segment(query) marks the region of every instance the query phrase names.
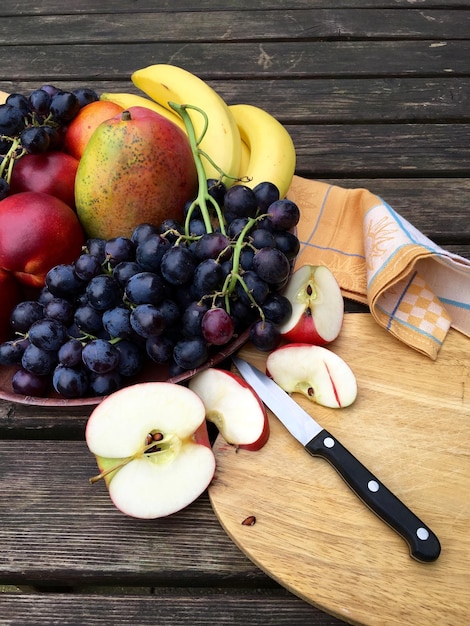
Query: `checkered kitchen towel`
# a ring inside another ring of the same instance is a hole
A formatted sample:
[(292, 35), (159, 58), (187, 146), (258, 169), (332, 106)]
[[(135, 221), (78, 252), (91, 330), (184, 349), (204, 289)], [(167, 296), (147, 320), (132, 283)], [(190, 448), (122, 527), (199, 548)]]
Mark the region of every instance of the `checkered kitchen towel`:
[(380, 198), (365, 189), (347, 189), (295, 176), (288, 197), (298, 205), (301, 211), (301, 219), (297, 228), (301, 246), (296, 267), (305, 264), (323, 264), (331, 269), (338, 281), (344, 296), (368, 305), (376, 321), (396, 337), (415, 349), (435, 360), (450, 326), (470, 337), (470, 261), (440, 248), (404, 219)]

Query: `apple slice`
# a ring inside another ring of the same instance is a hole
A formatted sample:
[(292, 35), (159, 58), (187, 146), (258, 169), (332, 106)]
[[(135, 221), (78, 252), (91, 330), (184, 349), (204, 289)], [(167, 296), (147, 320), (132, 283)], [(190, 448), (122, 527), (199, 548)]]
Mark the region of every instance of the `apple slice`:
[(227, 443), (238, 446), (240, 448), (253, 451), (259, 450), (267, 441), (269, 437), (269, 424), (265, 406), (254, 391), (241, 376), (221, 369), (210, 368), (199, 373), (189, 381), (189, 388), (199, 396), (204, 404), (207, 419), (216, 425), (220, 433)]
[(324, 406), (334, 408), (346, 407), (353, 403), (357, 395), (357, 384), (355, 376), (348, 364), (335, 353), (324, 347), (298, 343), (300, 344), (287, 344), (270, 353), (266, 362), (266, 372), (281, 387), (288, 393), (299, 392), (312, 401)]
[(192, 502), (207, 488), (213, 477), (215, 469), (215, 459), (208, 437), (204, 405), (198, 396), (187, 388), (177, 384), (160, 382), (138, 384), (124, 388), (108, 396), (93, 411), (86, 425), (86, 442), (91, 452), (96, 456), (100, 474), (90, 482), (104, 478), (114, 505), (125, 514), (137, 518), (151, 519), (166, 516), (181, 510)]
[(342, 327), (344, 312), (344, 302), (339, 285), (334, 275), (328, 267), (324, 266), (303, 265), (292, 274), (283, 295), (291, 302), (292, 310), (290, 318), (284, 323), (278, 327), (282, 337), (292, 342), (307, 343), (318, 345), (325, 345), (336, 339)]

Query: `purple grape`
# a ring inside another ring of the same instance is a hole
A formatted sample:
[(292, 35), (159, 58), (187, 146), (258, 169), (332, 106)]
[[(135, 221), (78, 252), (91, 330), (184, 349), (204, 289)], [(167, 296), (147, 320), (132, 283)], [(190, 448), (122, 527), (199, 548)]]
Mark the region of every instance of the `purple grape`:
[(13, 375), (11, 383), (13, 391), (18, 394), (21, 395), (36, 397), (41, 397), (45, 396), (49, 387), (49, 377), (38, 375), (23, 369), (20, 369)]
[(287, 199), (279, 200), (273, 203), (268, 207), (267, 212), (270, 220), (273, 226), (276, 230), (284, 230), (288, 231), (296, 226), (300, 218), (300, 211), (297, 205), (293, 202)]
[(116, 348), (106, 340), (100, 339), (93, 339), (84, 346), (82, 352), (82, 360), (86, 367), (92, 372), (99, 374), (103, 374), (112, 371), (118, 366), (119, 360), (119, 354)]
[(151, 304), (141, 304), (132, 309), (130, 316), (130, 323), (134, 331), (140, 336), (144, 338), (147, 338), (153, 335), (160, 335), (163, 331), (165, 327), (165, 321), (162, 312), (155, 306)]
[(54, 370), (52, 378), (52, 384), (57, 393), (64, 397), (69, 399), (74, 398), (78, 398), (86, 396), (89, 388), (89, 377), (84, 367), (69, 367), (60, 363)]
[(67, 328), (63, 323), (55, 319), (44, 318), (33, 323), (28, 332), (28, 337), (31, 343), (40, 349), (51, 352), (57, 352), (61, 346), (67, 339)]
[(280, 332), (274, 324), (268, 320), (264, 321), (261, 320), (254, 323), (250, 330), (249, 337), (255, 348), (262, 351), (271, 351), (279, 346), (281, 339)]
[(198, 367), (206, 361), (208, 357), (208, 350), (206, 342), (202, 337), (192, 337), (194, 338), (182, 339), (176, 343), (173, 350), (173, 359), (178, 366), (184, 370), (190, 370)]
[(222, 308), (215, 307), (208, 310), (203, 317), (201, 323), (202, 335), (207, 342), (213, 345), (225, 345), (233, 337), (234, 329), (234, 323), (232, 318), (226, 310)]
[(278, 285), (283, 283), (289, 276), (291, 270), (289, 260), (281, 251), (276, 248), (267, 248), (265, 247), (254, 254), (253, 261), (253, 269), (261, 279), (270, 285)]
[(117, 370), (122, 376), (129, 377), (136, 376), (141, 371), (143, 364), (144, 354), (138, 346), (130, 341), (126, 340), (119, 341), (115, 347), (119, 354), (119, 362)]
[(168, 337), (162, 335), (158, 336), (150, 336), (146, 341), (146, 352), (152, 361), (158, 364), (166, 364), (171, 358), (174, 345), (174, 342)]
[(106, 274), (102, 274), (92, 278), (86, 288), (86, 292), (90, 305), (100, 311), (103, 311), (117, 305), (122, 299), (122, 293), (119, 285), (115, 279), (111, 276)]
[(257, 202), (257, 204), (261, 212), (265, 213), (270, 204), (280, 199), (280, 194), (279, 190), (276, 185), (270, 182), (267, 181), (257, 184), (253, 189)]
[(26, 300), (17, 304), (12, 311), (10, 317), (10, 324), (13, 330), (17, 333), (26, 333), (33, 323), (44, 318), (44, 311), (43, 307), (39, 302), (31, 300)]

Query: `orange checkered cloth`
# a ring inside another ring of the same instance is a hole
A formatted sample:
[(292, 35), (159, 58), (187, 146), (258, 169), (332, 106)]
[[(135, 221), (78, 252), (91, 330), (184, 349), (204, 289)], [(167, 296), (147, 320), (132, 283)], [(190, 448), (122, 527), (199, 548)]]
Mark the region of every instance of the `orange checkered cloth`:
[(327, 265), (333, 272), (345, 297), (367, 304), (376, 321), (393, 335), (413, 348), (435, 360), (450, 326), (470, 337), (470, 261), (440, 248), (402, 217), (379, 197), (365, 189), (347, 189), (295, 176), (287, 197), (299, 206), (302, 215), (296, 231), (302, 244), (295, 267), (306, 264)]

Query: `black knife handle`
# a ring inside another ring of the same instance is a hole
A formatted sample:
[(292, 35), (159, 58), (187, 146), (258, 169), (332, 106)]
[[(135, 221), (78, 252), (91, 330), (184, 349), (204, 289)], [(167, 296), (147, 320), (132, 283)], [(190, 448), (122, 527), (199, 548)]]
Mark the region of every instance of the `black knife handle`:
[(304, 447), (310, 454), (321, 457), (329, 461), (351, 488), (375, 514), (388, 524), (405, 539), (409, 546), (411, 556), (421, 562), (431, 562), (437, 559), (441, 550), (439, 541), (435, 534), (400, 500), (389, 490), (352, 454), (335, 438), (327, 430), (323, 430)]

